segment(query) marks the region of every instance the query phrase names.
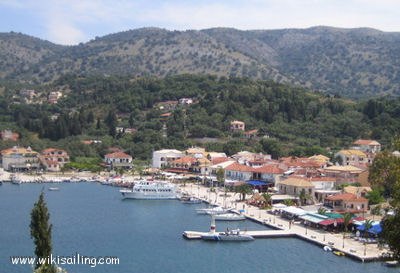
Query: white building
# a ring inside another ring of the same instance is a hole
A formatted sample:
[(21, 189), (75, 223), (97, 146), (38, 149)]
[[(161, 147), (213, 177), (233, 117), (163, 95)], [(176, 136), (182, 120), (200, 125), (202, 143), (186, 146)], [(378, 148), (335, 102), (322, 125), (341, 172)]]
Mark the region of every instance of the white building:
[(14, 147), (1, 151), (2, 159), (2, 167), (7, 171), (22, 171), (36, 169), (40, 168), (39, 154), (31, 149), (30, 147), (26, 148), (20, 147)]
[(155, 168), (159, 168), (168, 166), (169, 163), (175, 160), (184, 156), (184, 153), (178, 150), (172, 149), (164, 149), (162, 150), (154, 151), (152, 157), (152, 167)]

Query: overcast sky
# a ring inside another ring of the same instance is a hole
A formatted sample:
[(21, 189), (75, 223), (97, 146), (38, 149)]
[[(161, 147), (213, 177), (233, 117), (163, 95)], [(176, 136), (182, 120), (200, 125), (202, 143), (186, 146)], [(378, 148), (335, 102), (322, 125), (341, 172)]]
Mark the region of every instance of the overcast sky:
[(387, 31), (400, 31), (400, 0), (189, 0), (185, 1), (180, 0), (42, 0), (0, 0), (0, 32), (15, 31), (41, 38), (60, 44), (76, 44), (80, 42), (85, 42), (95, 37), (130, 29), (153, 26), (174, 30), (199, 29), (215, 27), (232, 27), (243, 30), (256, 29), (303, 28), (320, 25), (351, 28), (356, 27), (369, 27)]

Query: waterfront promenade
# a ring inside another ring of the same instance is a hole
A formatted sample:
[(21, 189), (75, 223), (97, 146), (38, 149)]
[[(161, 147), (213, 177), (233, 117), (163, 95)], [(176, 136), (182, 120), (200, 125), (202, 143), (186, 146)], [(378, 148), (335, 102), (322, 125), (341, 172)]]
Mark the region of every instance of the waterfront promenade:
[(237, 200), (240, 198), (239, 194), (228, 193), (226, 198), (223, 191), (210, 192), (208, 188), (200, 185), (186, 184), (185, 186), (181, 186), (181, 190), (187, 192), (192, 195), (198, 197), (207, 202), (214, 205), (225, 206), (234, 210), (244, 210), (244, 214), (247, 218), (261, 223), (276, 229), (284, 230), (291, 234), (299, 238), (321, 246), (321, 251), (323, 251), (322, 247), (326, 245), (330, 246), (333, 250), (338, 250), (344, 253), (348, 256), (363, 262), (379, 260), (382, 254), (388, 252), (388, 249), (381, 249), (375, 244), (364, 244), (358, 241), (348, 238), (343, 239), (343, 233), (333, 233), (318, 229), (307, 227), (300, 223), (290, 223), (289, 220), (284, 219), (279, 216), (268, 213), (268, 211), (260, 209), (256, 207), (245, 204), (245, 202)]

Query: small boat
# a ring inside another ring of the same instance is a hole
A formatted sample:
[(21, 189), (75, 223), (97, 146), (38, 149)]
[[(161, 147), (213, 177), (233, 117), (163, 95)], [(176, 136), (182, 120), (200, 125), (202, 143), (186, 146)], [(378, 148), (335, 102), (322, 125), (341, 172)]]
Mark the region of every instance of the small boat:
[(181, 202), (184, 204), (197, 204), (202, 203), (202, 200), (198, 198), (194, 197), (188, 197), (186, 198), (181, 198)]
[(391, 261), (387, 261), (383, 264), (385, 264), (385, 266), (390, 267), (398, 267), (400, 265), (399, 261), (395, 260)]
[(323, 249), (323, 250), (327, 252), (331, 252), (332, 250), (332, 248), (328, 246), (324, 246)]
[(224, 213), (222, 214), (218, 214), (214, 216), (215, 220), (220, 221), (241, 221), (246, 219), (246, 217), (240, 214), (230, 213)]
[(211, 208), (196, 209), (197, 214), (207, 214), (212, 215), (223, 214), (228, 212), (229, 211), (221, 207), (215, 207)]
[(345, 253), (344, 253), (340, 251), (333, 251), (332, 253), (338, 256), (345, 256)]
[(10, 180), (12, 184), (20, 185), (22, 183), (21, 179), (18, 178), (16, 174), (11, 174), (10, 176)]
[(238, 229), (236, 230), (232, 230), (224, 232), (216, 233), (209, 233), (202, 236), (203, 241), (204, 240), (219, 241), (253, 241), (254, 239), (251, 235), (245, 234)]
[(51, 191), (58, 191), (61, 190), (57, 187), (49, 187), (48, 190)]

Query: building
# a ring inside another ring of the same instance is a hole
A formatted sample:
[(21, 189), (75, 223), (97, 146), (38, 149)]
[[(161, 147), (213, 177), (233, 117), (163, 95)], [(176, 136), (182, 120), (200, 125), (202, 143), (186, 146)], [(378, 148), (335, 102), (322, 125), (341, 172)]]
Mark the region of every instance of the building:
[(39, 153), (33, 151), (30, 147), (26, 148), (20, 147), (15, 146), (15, 147), (7, 149), (1, 151), (2, 159), (2, 166), (4, 170), (9, 171), (26, 171), (39, 169), (40, 167)]
[(232, 132), (241, 131), (245, 131), (245, 123), (241, 121), (235, 120), (230, 123), (230, 129)]
[(366, 211), (368, 208), (368, 201), (366, 198), (357, 196), (357, 195), (350, 193), (342, 193), (344, 194), (333, 195), (326, 198), (325, 197), (324, 205), (331, 208), (335, 211), (342, 212), (353, 212), (353, 213)]
[(157, 168), (168, 167), (171, 162), (175, 160), (184, 156), (184, 153), (178, 150), (172, 149), (164, 149), (162, 150), (154, 151), (152, 155), (152, 166), (153, 168)]
[(12, 130), (4, 130), (0, 132), (0, 134), (1, 140), (6, 141), (18, 141), (19, 137), (19, 134), (11, 131)]
[(368, 163), (368, 158), (367, 154), (360, 150), (353, 149), (350, 149), (346, 150), (342, 150), (335, 154), (335, 158), (340, 158), (340, 162), (342, 166), (351, 165), (358, 165)]
[(259, 167), (254, 167), (254, 173), (253, 177), (256, 179), (268, 182), (275, 184), (279, 182), (284, 173), (284, 170), (280, 168), (277, 164), (269, 164)]
[(70, 159), (68, 153), (64, 150), (52, 148), (44, 149), (41, 153), (40, 159), (43, 165), (47, 171), (52, 171), (57, 172), (61, 170), (64, 165), (70, 162)]
[(249, 166), (240, 164), (236, 162), (234, 162), (225, 168), (225, 175), (226, 179), (234, 180), (245, 181), (253, 179), (253, 174), (255, 170), (254, 168)]
[(184, 105), (188, 105), (193, 104), (193, 99), (191, 98), (183, 98), (179, 99), (179, 104)]
[(353, 183), (359, 182), (359, 178), (360, 174), (364, 172), (364, 170), (360, 168), (354, 166), (348, 165), (350, 166), (332, 166), (328, 167), (323, 170), (324, 174), (328, 177), (331, 177), (336, 179), (336, 184), (338, 185), (346, 183), (350, 184)]
[(363, 151), (367, 153), (377, 153), (381, 151), (381, 144), (378, 142), (374, 140), (369, 140), (359, 139), (353, 143), (354, 147), (352, 148), (357, 149)]
[(253, 129), (255, 130), (250, 130), (245, 132), (244, 135), (245, 138), (250, 139), (256, 138), (258, 133), (258, 129)]
[(299, 196), (303, 190), (307, 195), (314, 196), (314, 186), (309, 180), (299, 177), (289, 177), (288, 179), (282, 180), (277, 184), (278, 189), (280, 194), (286, 194), (290, 195)]
[(322, 203), (325, 199), (325, 198), (331, 195), (340, 194), (341, 192), (340, 190), (336, 190), (336, 178), (332, 177), (320, 176), (315, 176), (317, 177), (312, 177), (311, 176), (310, 181), (314, 186), (314, 195), (317, 201)]
[(48, 102), (51, 104), (57, 104), (59, 98), (60, 99), (62, 97), (62, 93), (57, 91), (53, 91), (52, 93), (51, 91), (48, 97)]
[(117, 168), (131, 168), (133, 167), (132, 160), (132, 156), (129, 155), (121, 151), (117, 151), (119, 152), (115, 152), (107, 154), (106, 153), (104, 160), (108, 167), (112, 168), (110, 169)]

